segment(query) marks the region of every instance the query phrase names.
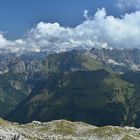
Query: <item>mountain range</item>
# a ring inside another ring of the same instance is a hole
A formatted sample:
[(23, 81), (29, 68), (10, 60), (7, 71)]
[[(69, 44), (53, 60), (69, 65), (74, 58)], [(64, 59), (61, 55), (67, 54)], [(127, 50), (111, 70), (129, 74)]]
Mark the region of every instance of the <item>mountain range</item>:
[(126, 126), (124, 125), (140, 127), (140, 118), (139, 101), (140, 97), (139, 93), (140, 89), (139, 87), (140, 63), (140, 49), (116, 49), (94, 48), (90, 50), (76, 50), (65, 52), (48, 54), (47, 52), (26, 52), (22, 54), (12, 54), (2, 51), (0, 58), (0, 75), (1, 79), (0, 86), (0, 105), (4, 108), (0, 110), (0, 116), (8, 120), (23, 123), (32, 122), (33, 120), (44, 121), (63, 119), (74, 121), (81, 121), (98, 126), (111, 125)]

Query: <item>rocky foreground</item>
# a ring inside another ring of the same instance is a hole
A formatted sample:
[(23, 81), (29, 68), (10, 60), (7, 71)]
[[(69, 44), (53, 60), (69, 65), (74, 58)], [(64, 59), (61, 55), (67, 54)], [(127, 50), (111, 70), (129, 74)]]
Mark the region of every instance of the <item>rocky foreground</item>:
[(80, 122), (72, 122), (64, 120), (52, 121), (53, 122), (43, 123), (35, 121), (29, 124), (24, 125), (20, 125), (15, 123), (8, 122), (1, 119), (0, 120), (0, 140), (139, 140), (140, 138), (140, 129), (138, 129), (127, 127), (114, 127), (110, 126), (102, 127), (98, 127), (90, 125)]

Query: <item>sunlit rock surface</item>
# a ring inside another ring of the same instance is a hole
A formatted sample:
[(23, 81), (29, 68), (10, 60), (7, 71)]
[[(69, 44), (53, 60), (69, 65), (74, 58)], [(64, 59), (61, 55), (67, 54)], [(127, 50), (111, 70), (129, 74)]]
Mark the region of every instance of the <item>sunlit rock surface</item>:
[(0, 140), (47, 140), (139, 140), (140, 138), (140, 130), (135, 128), (125, 127), (115, 127), (111, 126), (99, 127), (101, 128), (94, 126), (90, 125), (80, 122), (72, 122), (64, 120), (52, 121), (53, 122), (43, 123), (36, 121), (35, 121), (29, 124), (24, 125), (20, 125), (15, 123), (8, 122), (1, 119), (0, 120)]

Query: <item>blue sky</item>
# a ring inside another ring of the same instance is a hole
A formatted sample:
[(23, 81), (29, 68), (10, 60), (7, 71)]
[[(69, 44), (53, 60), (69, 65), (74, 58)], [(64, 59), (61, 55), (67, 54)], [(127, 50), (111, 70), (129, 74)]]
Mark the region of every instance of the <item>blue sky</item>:
[(34, 51), (38, 51), (43, 50), (60, 52), (70, 50), (77, 48), (83, 48), (90, 49), (94, 47), (100, 47), (123, 48), (140, 48), (140, 38), (139, 40), (140, 32), (140, 0), (0, 0), (0, 48), (9, 49), (12, 51), (17, 52), (25, 50)]
[(31, 28), (35, 26), (38, 23), (42, 21), (47, 22), (58, 22), (63, 26), (68, 26), (73, 27), (83, 22), (84, 18), (83, 17), (83, 13), (84, 9), (85, 9), (89, 10), (89, 14), (94, 14), (98, 8), (100, 8), (105, 7), (109, 14), (116, 15), (117, 17), (120, 13), (120, 12), (116, 7), (115, 2), (116, 4), (116, 0), (0, 0), (0, 31), (4, 32), (6, 37), (13, 39), (20, 37), (24, 34)]

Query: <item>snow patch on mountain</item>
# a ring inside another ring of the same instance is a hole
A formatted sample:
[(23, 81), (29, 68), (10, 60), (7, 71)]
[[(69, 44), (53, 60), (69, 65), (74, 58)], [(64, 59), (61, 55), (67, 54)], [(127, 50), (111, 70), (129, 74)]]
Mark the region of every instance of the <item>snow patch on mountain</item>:
[(125, 65), (123, 63), (119, 63), (112, 59), (109, 59), (108, 62), (110, 64), (123, 66)]

